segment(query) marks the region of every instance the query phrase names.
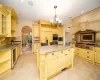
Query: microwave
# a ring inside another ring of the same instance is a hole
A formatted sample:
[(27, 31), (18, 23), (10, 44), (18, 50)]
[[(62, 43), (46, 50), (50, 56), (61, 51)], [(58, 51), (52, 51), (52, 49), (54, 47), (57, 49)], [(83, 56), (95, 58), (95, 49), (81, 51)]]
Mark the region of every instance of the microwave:
[(81, 33), (80, 36), (80, 41), (83, 42), (95, 42), (95, 33)]

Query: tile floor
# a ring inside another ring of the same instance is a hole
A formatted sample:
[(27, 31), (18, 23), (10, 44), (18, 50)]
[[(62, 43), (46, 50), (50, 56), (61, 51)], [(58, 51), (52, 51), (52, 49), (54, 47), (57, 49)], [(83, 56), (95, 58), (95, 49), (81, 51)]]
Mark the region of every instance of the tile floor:
[[(37, 70), (36, 61), (36, 55), (31, 53), (27, 54), (25, 53), (20, 56), (16, 65), (12, 71), (8, 73), (4, 76), (1, 78), (0, 79), (1, 80), (39, 80), (39, 71)], [(49, 80), (100, 80), (99, 78), (100, 74), (100, 67), (98, 66), (93, 66), (92, 64), (85, 61), (76, 57), (75, 60), (74, 67), (72, 68), (70, 68), (59, 74), (53, 78)]]

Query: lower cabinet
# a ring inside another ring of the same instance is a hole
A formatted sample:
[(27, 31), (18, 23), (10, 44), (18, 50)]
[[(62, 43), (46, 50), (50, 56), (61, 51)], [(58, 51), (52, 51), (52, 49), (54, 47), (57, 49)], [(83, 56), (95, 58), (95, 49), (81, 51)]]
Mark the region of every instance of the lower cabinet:
[(69, 50), (65, 50), (65, 57), (64, 55), (65, 59), (65, 67), (67, 67), (67, 68), (71, 66), (73, 63), (73, 57), (71, 56), (73, 56), (71, 51)]
[(47, 68), (47, 75), (50, 76), (51, 76), (56, 73), (57, 65), (58, 60), (57, 62), (57, 56), (51, 56), (53, 57), (48, 57)]
[(65, 54), (59, 54), (57, 58), (58, 58), (57, 63), (57, 69), (56, 67), (57, 71), (58, 72), (65, 68)]
[(96, 48), (95, 51), (95, 61), (96, 63), (100, 63), (100, 49), (98, 48)]
[(61, 50), (49, 53), (45, 54), (39, 54), (38, 52), (37, 59), (38, 60), (37, 63), (38, 67), (40, 71), (40, 80), (47, 80), (60, 72), (66, 69), (67, 68), (71, 67), (72, 64), (73, 66), (73, 59), (74, 55), (73, 57), (74, 51), (73, 52), (74, 48), (70, 48), (70, 49)]
[(94, 62), (94, 51), (93, 50), (89, 50), (80, 48), (76, 48), (75, 52), (75, 56), (76, 55), (90, 61)]
[(11, 50), (4, 50), (6, 51), (1, 51), (0, 54), (0, 75), (7, 71), (8, 70), (12, 69), (11, 68)]

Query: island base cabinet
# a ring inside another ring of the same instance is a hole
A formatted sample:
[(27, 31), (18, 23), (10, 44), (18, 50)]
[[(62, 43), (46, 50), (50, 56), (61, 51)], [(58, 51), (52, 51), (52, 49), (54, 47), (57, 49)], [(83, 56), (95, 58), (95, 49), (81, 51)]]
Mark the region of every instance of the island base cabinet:
[(48, 69), (47, 73), (49, 77), (51, 77), (56, 73), (57, 65), (57, 56), (52, 56), (54, 57), (48, 57), (47, 66), (47, 71)]
[(58, 58), (56, 64), (57, 62), (56, 66), (57, 64), (57, 69), (56, 67), (57, 71), (58, 72), (62, 71), (65, 67), (65, 55), (63, 53), (61, 54), (56, 58)]
[(73, 65), (73, 59), (74, 55), (73, 57), (74, 52), (73, 49), (64, 49), (66, 50), (61, 50), (53, 52), (46, 54), (38, 54), (40, 55), (36, 58), (41, 58), (37, 60), (39, 60), (38, 64), (39, 63), (38, 65), (41, 65), (38, 67), (40, 67), (39, 71), (40, 69), (40, 80), (47, 80), (51, 78), (59, 73), (67, 68), (68, 68)]
[(47, 73), (45, 66), (46, 65), (45, 62), (40, 62), (40, 80), (47, 80), (47, 74), (46, 71)]
[(70, 68), (68, 67), (72, 66), (72, 58), (71, 60), (70, 55), (68, 55), (66, 56), (65, 54), (65, 68)]

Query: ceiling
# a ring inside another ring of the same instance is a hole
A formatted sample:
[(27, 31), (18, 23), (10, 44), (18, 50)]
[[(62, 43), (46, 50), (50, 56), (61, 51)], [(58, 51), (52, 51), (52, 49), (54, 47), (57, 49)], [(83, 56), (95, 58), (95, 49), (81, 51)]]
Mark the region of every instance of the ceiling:
[(53, 18), (54, 16), (54, 5), (57, 5), (58, 6), (57, 10), (57, 14), (59, 18), (64, 22), (62, 23), (65, 23), (69, 21), (70, 21), (70, 17), (74, 18), (75, 17), (85, 13), (96, 8), (100, 7), (100, 0), (0, 0), (0, 3), (5, 5), (10, 6), (14, 8), (15, 8), (16, 11), (19, 17), (19, 19), (23, 19), (30, 20), (34, 22), (36, 22), (41, 19), (45, 20), (49, 20)]

